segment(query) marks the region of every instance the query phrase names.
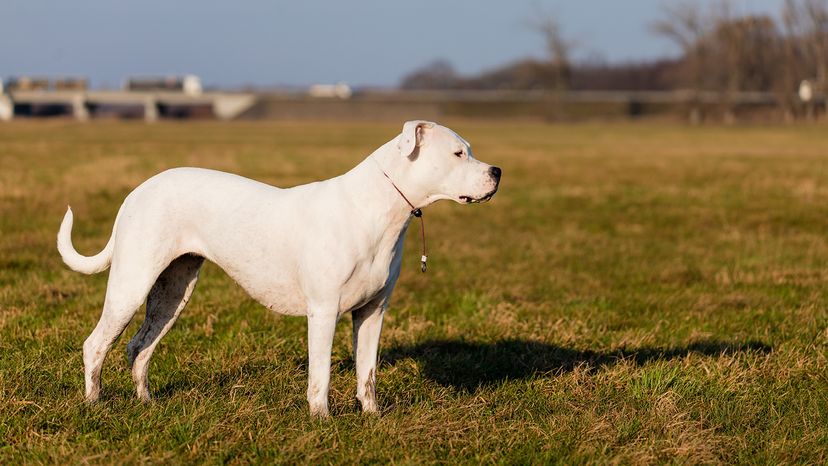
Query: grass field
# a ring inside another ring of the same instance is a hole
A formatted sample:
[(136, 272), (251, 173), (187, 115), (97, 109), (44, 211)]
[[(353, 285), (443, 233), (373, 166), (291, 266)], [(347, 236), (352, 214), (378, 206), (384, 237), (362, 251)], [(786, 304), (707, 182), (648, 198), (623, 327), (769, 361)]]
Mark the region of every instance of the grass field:
[(400, 125), (325, 123), (144, 123), (50, 121), (0, 124), (0, 464), (192, 462), (412, 463), (827, 463), (828, 451), (828, 131), (825, 127), (688, 127), (659, 124), (550, 125), (458, 122), (452, 126), (473, 143), (477, 157), (504, 168), (501, 192), (487, 205), (438, 204), (426, 209), (430, 246), (429, 273), (419, 274), (417, 237), (409, 237), (402, 275), (385, 322), (378, 382), (381, 417), (362, 416), (357, 409), (348, 316), (340, 321), (334, 347), (330, 421), (310, 418), (306, 404), (306, 321), (274, 315), (251, 300), (214, 265), (207, 264), (189, 307), (156, 352), (149, 374), (155, 400), (147, 406), (136, 400), (123, 349), (143, 318), (140, 310), (104, 366), (102, 403), (84, 405), (81, 346), (99, 316), (107, 275), (83, 276), (64, 267), (55, 249), (55, 235), (67, 203), (75, 209), (75, 246), (86, 255), (105, 245), (120, 201), (142, 180), (168, 167), (190, 165), (226, 170), (282, 186), (339, 175), (399, 131)]

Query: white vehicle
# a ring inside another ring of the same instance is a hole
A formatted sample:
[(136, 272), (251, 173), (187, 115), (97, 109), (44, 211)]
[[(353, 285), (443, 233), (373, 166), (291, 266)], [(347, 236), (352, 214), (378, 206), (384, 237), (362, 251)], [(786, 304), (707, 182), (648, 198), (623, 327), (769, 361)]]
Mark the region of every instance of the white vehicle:
[(347, 99), (351, 97), (353, 93), (351, 88), (348, 84), (342, 83), (338, 83), (336, 84), (316, 84), (309, 87), (308, 93), (311, 97), (320, 98), (334, 98)]

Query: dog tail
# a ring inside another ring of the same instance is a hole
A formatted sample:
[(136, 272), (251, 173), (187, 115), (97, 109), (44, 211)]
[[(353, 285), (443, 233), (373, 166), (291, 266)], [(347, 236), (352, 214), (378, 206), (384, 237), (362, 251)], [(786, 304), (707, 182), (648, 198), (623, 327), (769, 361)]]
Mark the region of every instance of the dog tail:
[(93, 256), (83, 256), (76, 251), (72, 243), (71, 234), (73, 223), (73, 212), (69, 206), (60, 227), (57, 237), (57, 248), (65, 264), (69, 266), (72, 270), (86, 274), (93, 274), (106, 270), (110, 264), (114, 247), (115, 234), (117, 223), (117, 216), (116, 218), (112, 233), (107, 244), (102, 251)]

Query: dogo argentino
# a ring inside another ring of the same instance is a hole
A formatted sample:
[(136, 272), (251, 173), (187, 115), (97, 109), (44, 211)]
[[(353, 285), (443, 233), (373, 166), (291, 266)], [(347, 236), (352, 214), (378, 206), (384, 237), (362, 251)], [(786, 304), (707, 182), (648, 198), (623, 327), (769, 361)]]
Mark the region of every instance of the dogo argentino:
[(466, 204), (490, 200), (498, 188), (502, 170), (474, 159), (469, 143), (447, 128), (425, 120), (405, 122), (401, 134), (385, 144), (348, 172), (333, 179), (282, 189), (224, 172), (195, 168), (175, 168), (146, 180), (127, 196), (116, 217), (110, 239), (102, 252), (89, 257), (78, 254), (71, 242), (73, 215), (69, 207), (57, 235), (57, 247), (65, 263), (73, 270), (91, 275), (111, 267), (102, 314), (96, 327), (83, 345), (86, 400), (95, 401), (100, 396), (102, 363), (111, 347), (146, 299), (146, 319), (126, 348), (139, 399), (150, 400), (147, 377), (149, 361), (157, 344), (173, 324), (191, 296), (204, 258), (217, 264), (259, 302), (278, 313), (308, 316), (309, 376), (307, 395), (311, 414), (327, 416), (331, 353), (335, 324), (342, 314), (352, 311), (358, 399), (364, 412), (378, 411), (375, 390), (377, 355), (383, 315), (400, 271), (404, 235), (412, 217), (421, 214), (419, 209), (443, 198)]

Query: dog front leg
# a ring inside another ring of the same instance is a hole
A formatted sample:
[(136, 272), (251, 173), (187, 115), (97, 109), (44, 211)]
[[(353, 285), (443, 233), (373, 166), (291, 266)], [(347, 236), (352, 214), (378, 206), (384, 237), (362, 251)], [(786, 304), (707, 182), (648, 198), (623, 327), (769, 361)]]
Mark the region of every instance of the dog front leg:
[(378, 350), (384, 312), (385, 308), (384, 303), (370, 303), (352, 313), (353, 323), (353, 343), (357, 377), (357, 398), (361, 404), (364, 413), (375, 413), (379, 412), (376, 396), (376, 375), (378, 355)]
[(320, 417), (328, 417), (328, 397), (330, 377), (331, 357), (332, 346), (337, 318), (337, 313), (335, 309), (333, 311), (323, 310), (316, 311), (312, 310), (308, 316), (308, 333), (309, 361), (308, 365), (309, 375), (307, 395), (311, 414)]

